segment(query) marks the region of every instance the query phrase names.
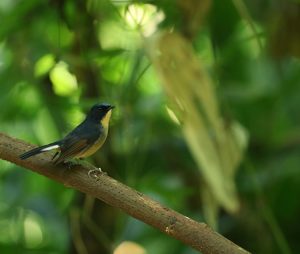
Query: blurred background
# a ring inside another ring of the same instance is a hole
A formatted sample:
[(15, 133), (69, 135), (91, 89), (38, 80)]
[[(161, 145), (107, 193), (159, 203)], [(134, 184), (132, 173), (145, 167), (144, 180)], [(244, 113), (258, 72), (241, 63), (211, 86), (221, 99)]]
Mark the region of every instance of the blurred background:
[[(112, 117), (109, 136), (103, 148), (89, 160), (116, 179), (146, 194), (165, 205), (196, 220), (206, 222), (223, 235), (253, 253), (300, 253), (300, 172), (300, 82), (300, 2), (296, 0), (234, 0), (230, 1), (216, 0), (111, 1), (105, 0), (0, 0), (0, 131), (34, 144), (41, 145), (61, 138), (80, 122), (91, 105), (98, 102), (108, 102), (116, 106)], [(65, 253), (192, 254), (197, 252), (189, 247), (128, 216), (121, 211), (46, 178), (1, 160), (0, 167), (0, 253)]]

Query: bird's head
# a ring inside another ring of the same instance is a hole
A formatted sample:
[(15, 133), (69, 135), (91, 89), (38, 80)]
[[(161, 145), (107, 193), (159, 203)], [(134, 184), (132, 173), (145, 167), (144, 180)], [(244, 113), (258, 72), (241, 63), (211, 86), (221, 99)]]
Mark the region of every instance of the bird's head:
[(115, 107), (111, 105), (103, 103), (104, 104), (95, 104), (90, 110), (87, 116), (87, 118), (98, 123), (101, 122), (104, 127), (109, 125), (108, 124), (110, 119), (111, 114), (111, 110)]

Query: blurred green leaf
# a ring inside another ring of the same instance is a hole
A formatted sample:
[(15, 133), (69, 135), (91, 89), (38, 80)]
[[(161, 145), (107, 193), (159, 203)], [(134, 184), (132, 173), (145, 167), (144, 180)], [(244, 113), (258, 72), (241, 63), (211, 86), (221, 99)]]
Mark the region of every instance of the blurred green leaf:
[(49, 54), (47, 54), (40, 58), (36, 63), (34, 72), (36, 77), (42, 76), (48, 73), (50, 70), (55, 64), (55, 57), (53, 55)]
[(60, 62), (55, 65), (55, 67), (51, 70), (50, 75), (50, 80), (52, 81), (53, 85), (54, 92), (58, 95), (63, 96), (69, 96), (75, 93), (78, 88), (77, 80), (75, 76), (69, 72), (67, 64), (63, 62)]

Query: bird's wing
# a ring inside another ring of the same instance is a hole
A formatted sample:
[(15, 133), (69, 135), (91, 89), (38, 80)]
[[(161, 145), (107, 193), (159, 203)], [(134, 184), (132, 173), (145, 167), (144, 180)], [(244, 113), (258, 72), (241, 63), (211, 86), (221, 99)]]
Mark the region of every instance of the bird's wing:
[(91, 145), (88, 141), (87, 139), (74, 139), (66, 142), (61, 147), (61, 152), (58, 158), (55, 162), (55, 164), (58, 164), (66, 160), (67, 159), (74, 157), (81, 152), (86, 149)]
[(55, 164), (57, 164), (66, 160), (67, 159), (74, 157), (82, 152), (92, 146), (101, 134), (101, 128), (100, 130), (98, 124), (96, 125), (90, 124), (86, 122), (83, 122), (78, 126), (63, 139), (60, 148), (61, 152), (58, 158), (55, 162)]
[(71, 158), (75, 157), (92, 146), (101, 134), (101, 129), (99, 129), (99, 125), (84, 121), (79, 125), (64, 138), (60, 147), (61, 152), (58, 158), (55, 162), (55, 164), (57, 164)]

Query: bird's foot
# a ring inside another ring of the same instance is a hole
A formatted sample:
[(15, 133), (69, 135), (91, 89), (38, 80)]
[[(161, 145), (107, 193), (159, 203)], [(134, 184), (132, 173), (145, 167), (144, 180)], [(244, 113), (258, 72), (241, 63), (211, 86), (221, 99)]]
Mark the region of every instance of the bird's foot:
[(105, 174), (106, 176), (107, 173), (101, 170), (103, 169), (100, 168), (96, 168), (88, 171), (88, 176), (93, 179), (98, 180), (99, 180), (99, 177), (101, 174)]
[(74, 159), (71, 160), (67, 160), (63, 162), (68, 168), (69, 169), (73, 168), (81, 164), (80, 163), (78, 160)]

